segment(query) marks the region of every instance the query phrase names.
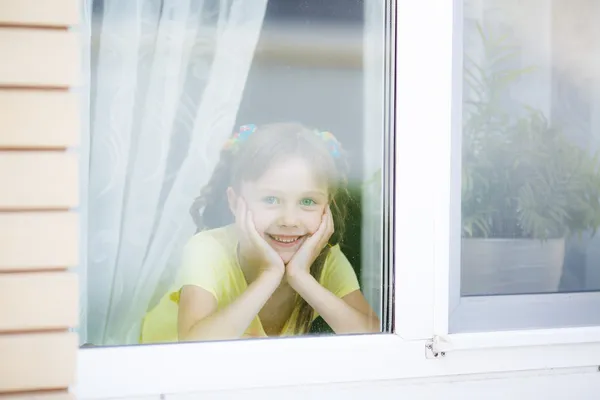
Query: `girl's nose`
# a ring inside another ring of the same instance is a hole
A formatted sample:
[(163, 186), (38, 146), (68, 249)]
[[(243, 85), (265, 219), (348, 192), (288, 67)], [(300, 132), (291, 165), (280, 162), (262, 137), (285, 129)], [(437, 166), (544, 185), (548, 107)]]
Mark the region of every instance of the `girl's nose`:
[(285, 226), (297, 226), (299, 225), (299, 221), (298, 212), (296, 208), (297, 207), (283, 207), (282, 210), (280, 217), (280, 225)]

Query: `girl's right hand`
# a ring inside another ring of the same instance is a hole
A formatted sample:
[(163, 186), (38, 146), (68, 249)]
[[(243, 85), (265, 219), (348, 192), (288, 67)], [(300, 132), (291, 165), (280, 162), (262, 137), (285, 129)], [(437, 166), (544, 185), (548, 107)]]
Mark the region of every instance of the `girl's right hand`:
[(281, 258), (277, 253), (264, 239), (258, 232), (255, 226), (251, 212), (247, 207), (244, 200), (240, 198), (238, 200), (236, 214), (236, 223), (240, 239), (240, 255), (243, 260), (250, 263), (258, 268), (260, 272), (274, 272), (278, 274), (282, 277), (285, 273), (285, 266)]

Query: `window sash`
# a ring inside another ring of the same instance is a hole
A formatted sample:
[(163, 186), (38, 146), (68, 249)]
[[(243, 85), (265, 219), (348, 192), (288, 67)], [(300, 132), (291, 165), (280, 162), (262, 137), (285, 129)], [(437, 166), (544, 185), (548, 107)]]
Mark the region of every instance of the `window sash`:
[[(600, 318), (595, 310), (600, 309), (600, 292), (527, 295), (461, 297), (460, 290), (461, 258), (461, 237), (459, 228), (461, 224), (462, 114), (462, 70), (464, 12), (462, 0), (455, 0), (452, 34), (452, 44), (439, 42), (440, 47), (429, 50), (447, 55), (450, 51), (452, 62), (452, 85), (439, 87), (436, 91), (441, 103), (445, 103), (439, 110), (435, 108), (430, 109), (433, 118), (445, 118), (450, 108), (452, 113), (451, 132), (447, 133), (451, 142), (436, 141), (446, 146), (444, 154), (451, 156), (441, 159), (436, 166), (441, 172), (431, 184), (443, 188), (436, 198), (437, 209), (447, 208), (446, 213), (439, 213), (433, 224), (442, 230), (435, 238), (439, 258), (434, 268), (436, 286), (434, 300), (434, 335), (441, 337), (443, 343), (459, 342), (466, 349), (470, 340), (474, 348), (496, 335), (498, 331), (513, 331), (505, 334), (507, 343), (517, 344), (522, 334), (516, 330), (523, 329), (525, 333), (541, 329), (545, 332), (535, 336), (541, 345), (551, 343), (548, 333), (555, 332), (567, 342), (575, 340), (589, 326), (600, 325)], [(451, 171), (446, 176), (442, 171)], [(584, 330), (566, 328), (579, 327)], [(542, 318), (545, 312), (548, 318)]]

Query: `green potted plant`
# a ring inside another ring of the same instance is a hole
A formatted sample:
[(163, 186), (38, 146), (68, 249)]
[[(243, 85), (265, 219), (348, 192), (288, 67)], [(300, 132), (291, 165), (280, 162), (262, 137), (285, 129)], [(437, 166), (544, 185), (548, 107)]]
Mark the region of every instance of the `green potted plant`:
[(512, 50), (503, 43), (491, 43), (480, 30), (484, 45), (484, 65), (479, 65), (466, 57), (464, 75), (465, 86), (469, 93), (464, 106), (462, 146), (462, 210), (461, 295), (481, 295), (554, 292), (558, 289), (564, 261), (566, 239), (572, 235), (595, 231), (600, 225), (600, 167), (598, 154), (593, 154), (571, 142), (561, 130), (551, 124), (541, 111), (524, 106), (507, 110), (503, 98), (512, 84), (524, 74), (533, 73), (534, 69), (513, 70), (501, 67), (511, 58)]

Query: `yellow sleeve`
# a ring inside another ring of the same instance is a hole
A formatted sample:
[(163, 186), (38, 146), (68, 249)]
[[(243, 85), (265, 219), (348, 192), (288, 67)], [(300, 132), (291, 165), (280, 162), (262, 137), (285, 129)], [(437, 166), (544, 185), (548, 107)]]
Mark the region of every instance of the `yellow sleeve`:
[(179, 293), (182, 287), (186, 285), (192, 285), (200, 287), (213, 295), (217, 301), (222, 298), (223, 293), (223, 288), (225, 284), (227, 275), (228, 257), (226, 252), (222, 245), (213, 237), (208, 232), (201, 233), (193, 237), (186, 245), (183, 250), (181, 269), (178, 276), (174, 290), (171, 294), (171, 299), (178, 303), (179, 299)]
[(339, 298), (341, 298), (354, 291), (360, 289), (359, 283), (354, 270), (346, 257), (343, 253), (338, 245), (332, 247), (328, 256), (325, 262), (325, 266), (322, 275), (321, 282), (322, 286), (329, 290)]
[(151, 343), (178, 342), (177, 328), (179, 299), (181, 288), (186, 285), (195, 285), (201, 287), (211, 293), (219, 303), (225, 282), (224, 276), (227, 272), (227, 254), (223, 246), (209, 233), (201, 233), (191, 238), (185, 246), (183, 250), (180, 268), (173, 285), (156, 306), (146, 314), (143, 320), (140, 338), (140, 343)]

